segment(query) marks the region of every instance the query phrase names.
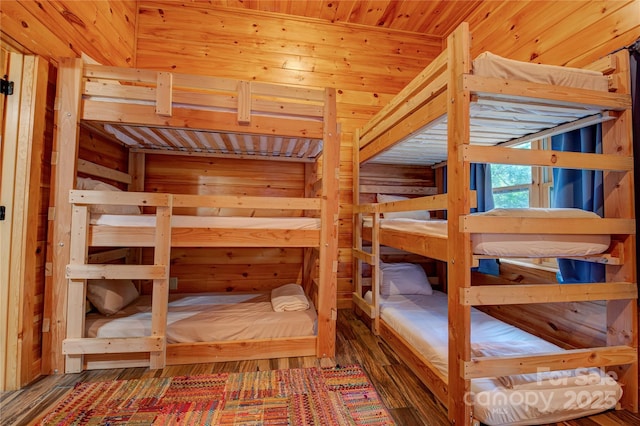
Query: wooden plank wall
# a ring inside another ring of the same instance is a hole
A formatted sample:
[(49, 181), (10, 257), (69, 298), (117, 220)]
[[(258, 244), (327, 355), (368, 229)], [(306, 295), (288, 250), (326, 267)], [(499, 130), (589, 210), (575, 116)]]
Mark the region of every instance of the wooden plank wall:
[[(303, 163), (275, 162), (260, 160), (251, 160), (146, 154), (146, 164), (145, 191), (208, 195), (232, 195), (298, 197), (304, 196), (305, 182), (305, 167)], [(219, 291), (249, 291), (260, 288), (272, 288), (286, 283), (301, 282), (303, 252), (301, 248), (173, 248), (171, 254), (171, 276), (178, 278), (178, 292)], [(215, 209), (175, 209), (174, 214), (226, 215), (260, 217), (269, 216), (301, 216), (303, 212), (268, 210), (227, 209), (221, 211)], [(143, 262), (148, 263), (153, 255), (151, 250), (144, 250)], [(147, 285), (143, 285), (143, 291), (147, 291)]]
[(135, 39), (137, 8), (137, 0), (74, 1), (70, 0), (26, 1), (4, 0), (0, 4), (0, 17), (3, 40), (18, 46), (30, 53), (42, 56), (51, 62), (57, 63), (59, 57), (78, 57), (83, 53), (104, 65), (131, 66), (135, 60)]

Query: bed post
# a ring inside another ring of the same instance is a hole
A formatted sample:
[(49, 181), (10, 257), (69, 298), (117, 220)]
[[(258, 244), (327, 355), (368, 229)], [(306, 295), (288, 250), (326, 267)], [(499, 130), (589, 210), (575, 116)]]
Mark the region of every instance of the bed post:
[(449, 328), (448, 411), (450, 420), (458, 425), (470, 425), (472, 417), (472, 406), (469, 402), (470, 381), (462, 378), (462, 365), (470, 360), (470, 306), (460, 303), (460, 293), (462, 289), (470, 286), (471, 249), (470, 234), (461, 232), (459, 217), (470, 213), (470, 163), (463, 160), (459, 153), (470, 142), (469, 124), (470, 92), (462, 87), (462, 75), (470, 72), (470, 60), (469, 51), (470, 37), (468, 23), (462, 23), (447, 39), (448, 62), (447, 110), (448, 118), (448, 156), (447, 163), (448, 195), (447, 199), (448, 235), (448, 296)]
[[(638, 341), (637, 299), (624, 299), (622, 300), (610, 300), (606, 301), (607, 329), (607, 346), (627, 345), (637, 349)], [(606, 218), (634, 218), (634, 171), (623, 172), (603, 171), (605, 201), (604, 210)], [(602, 138), (603, 154), (633, 156), (632, 121), (632, 109), (626, 109), (614, 120), (602, 122)], [(620, 265), (606, 265), (606, 282), (626, 282), (637, 283), (636, 258), (636, 235), (622, 235), (616, 237), (624, 239), (624, 263)], [(610, 370), (624, 387), (624, 392), (620, 402), (623, 408), (634, 412), (638, 412), (638, 362), (631, 364), (613, 367)], [(615, 57), (617, 64), (615, 75), (619, 75), (617, 93), (626, 94), (630, 93), (629, 56), (626, 50), (617, 53)]]
[[(133, 192), (144, 192), (145, 166), (146, 154), (142, 152), (133, 152), (129, 151), (128, 162), (128, 173), (132, 179), (128, 187), (128, 191)], [(142, 248), (130, 248), (129, 254), (126, 260), (126, 264), (142, 264)], [(140, 290), (140, 286), (138, 282), (138, 287)]]
[[(43, 372), (56, 374), (65, 371), (62, 349), (62, 342), (66, 337), (66, 319), (68, 281), (66, 277), (66, 267), (70, 260), (71, 220), (72, 207), (69, 201), (69, 190), (75, 186), (79, 139), (79, 121), (83, 66), (82, 60), (75, 58), (60, 58), (58, 70), (56, 105), (55, 109), (57, 130), (54, 134), (54, 146), (52, 154), (52, 172), (51, 205), (48, 219), (53, 221), (50, 243), (52, 254), (51, 275), (47, 277), (45, 296), (45, 312), (44, 325), (49, 324), (48, 330), (44, 328), (43, 344)], [(48, 360), (44, 360), (48, 356)]]
[[(362, 251), (362, 212), (354, 210), (352, 228), (352, 233), (354, 253), (352, 255), (352, 262), (355, 294), (359, 297), (363, 296), (362, 287), (362, 261), (355, 253)], [(360, 144), (360, 130), (356, 128), (352, 144), (352, 204), (355, 209), (360, 203), (360, 162), (359, 158)], [(354, 303), (352, 308), (357, 309), (357, 305)]]
[(336, 94), (335, 89), (325, 88), (323, 131), (322, 182), (321, 220), (321, 229), (319, 255), (320, 266), (318, 290), (318, 328), (316, 352), (318, 357), (333, 357), (335, 353), (335, 339), (337, 312), (337, 263), (338, 243), (337, 239), (339, 198), (338, 193), (340, 139), (338, 133), (336, 117)]

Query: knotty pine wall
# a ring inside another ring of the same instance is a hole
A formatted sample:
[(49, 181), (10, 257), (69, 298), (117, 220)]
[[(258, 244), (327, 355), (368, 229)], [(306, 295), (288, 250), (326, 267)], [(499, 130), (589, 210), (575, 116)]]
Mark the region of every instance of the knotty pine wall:
[(120, 66), (133, 66), (135, 59), (135, 38), (137, 11), (137, 0), (81, 1), (67, 0), (26, 1), (4, 0), (0, 2), (0, 29), (3, 41), (12, 45), (24, 53), (37, 54), (56, 64), (59, 57), (78, 57), (83, 53), (102, 64)]
[[(305, 193), (305, 174), (307, 169), (303, 163), (217, 158), (146, 154), (145, 175), (145, 191), (207, 195), (235, 195), (289, 197), (303, 197)], [(172, 248), (170, 274), (178, 279), (178, 292), (224, 291), (247, 291), (273, 288), (287, 283), (302, 282), (303, 248)], [(174, 214), (192, 214), (263, 217), (270, 216), (303, 216), (303, 211), (286, 210), (208, 209), (201, 211), (194, 209), (175, 209)], [(143, 258), (144, 263), (152, 263), (153, 255), (152, 250), (145, 250)], [(149, 291), (149, 286), (145, 285), (142, 290)]]

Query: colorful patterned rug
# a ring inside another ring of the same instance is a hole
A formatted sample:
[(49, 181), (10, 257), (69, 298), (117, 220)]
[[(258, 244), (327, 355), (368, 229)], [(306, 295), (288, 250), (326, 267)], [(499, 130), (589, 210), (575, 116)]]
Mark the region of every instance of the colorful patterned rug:
[(101, 382), (79, 382), (70, 394), (43, 418), (41, 425), (224, 425), (228, 426), (245, 425), (389, 425), (395, 424), (360, 365), (332, 368), (308, 368), (262, 371), (243, 373), (229, 373)]

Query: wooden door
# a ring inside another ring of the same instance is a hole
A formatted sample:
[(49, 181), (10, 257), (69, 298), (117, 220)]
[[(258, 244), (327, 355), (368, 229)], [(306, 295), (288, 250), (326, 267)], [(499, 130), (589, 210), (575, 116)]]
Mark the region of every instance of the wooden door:
[(40, 375), (40, 330), (38, 326), (41, 315), (36, 309), (37, 240), (42, 156), (44, 143), (46, 100), (49, 63), (38, 57), (9, 52), (3, 46), (1, 57), (2, 76), (7, 75), (9, 81), (13, 81), (13, 94), (1, 94), (2, 118), (0, 153), (1, 157), (0, 205), (5, 206), (5, 217), (0, 222), (0, 390), (13, 390), (25, 385)]

